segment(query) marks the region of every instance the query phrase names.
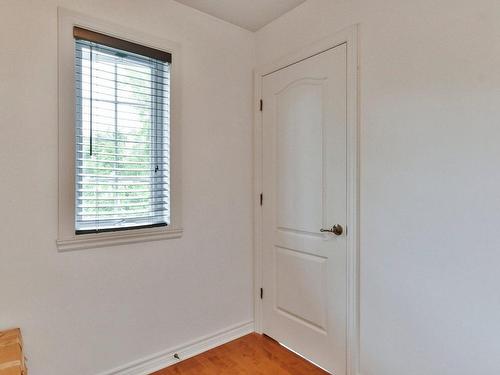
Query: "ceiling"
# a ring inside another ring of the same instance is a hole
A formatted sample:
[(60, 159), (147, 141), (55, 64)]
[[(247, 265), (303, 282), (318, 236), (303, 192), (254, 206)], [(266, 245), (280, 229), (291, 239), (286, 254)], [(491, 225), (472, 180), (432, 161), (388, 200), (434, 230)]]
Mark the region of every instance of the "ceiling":
[(196, 9), (244, 28), (251, 31), (255, 31), (266, 25), (275, 19), (304, 2), (306, 0), (176, 0), (178, 2)]

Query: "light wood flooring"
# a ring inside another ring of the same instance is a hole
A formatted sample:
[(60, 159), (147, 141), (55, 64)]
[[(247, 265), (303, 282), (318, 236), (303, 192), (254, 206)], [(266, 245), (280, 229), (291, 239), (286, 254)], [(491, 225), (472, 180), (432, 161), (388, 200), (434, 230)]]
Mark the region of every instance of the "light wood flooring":
[(326, 375), (327, 373), (282, 346), (267, 336), (252, 333), (243, 337), (196, 356), (154, 373), (153, 375), (242, 375)]

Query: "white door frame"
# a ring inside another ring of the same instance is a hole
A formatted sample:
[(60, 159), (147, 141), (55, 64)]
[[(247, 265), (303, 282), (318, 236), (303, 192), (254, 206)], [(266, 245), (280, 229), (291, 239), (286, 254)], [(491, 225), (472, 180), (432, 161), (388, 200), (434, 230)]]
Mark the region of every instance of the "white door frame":
[[(347, 49), (347, 223), (348, 277), (347, 306), (347, 375), (358, 375), (359, 371), (359, 170), (358, 75), (359, 66), (358, 61), (358, 25), (353, 25), (306, 47), (296, 53), (270, 64), (256, 69), (254, 73), (254, 132), (253, 136), (254, 150), (254, 294), (254, 311), (255, 331), (262, 334), (262, 300), (260, 294), (262, 283), (263, 268), (262, 259), (262, 215), (261, 196), (263, 180), (263, 144), (262, 113), (260, 109), (263, 77), (276, 71), (335, 47), (346, 43)], [(267, 197), (263, 196), (264, 204)]]

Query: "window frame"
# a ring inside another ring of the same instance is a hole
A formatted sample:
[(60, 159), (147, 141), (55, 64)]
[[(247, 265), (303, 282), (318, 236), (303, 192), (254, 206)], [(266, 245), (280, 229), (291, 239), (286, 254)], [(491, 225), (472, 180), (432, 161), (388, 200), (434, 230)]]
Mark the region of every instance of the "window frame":
[[(170, 80), (171, 55), (165, 53), (160, 61), (154, 56), (151, 60), (151, 55), (159, 55), (160, 51), (154, 50), (150, 53), (141, 54), (146, 58), (139, 57), (136, 52), (128, 53), (135, 49), (142, 53), (145, 49), (141, 46), (134, 45), (130, 48), (121, 40), (113, 40), (106, 36), (105, 44), (100, 42), (101, 34), (94, 35), (83, 29), (77, 29), (78, 35), (75, 45), (76, 60), (84, 61), (84, 50), (88, 51), (88, 57), (92, 59), (92, 48), (96, 48), (99, 52), (100, 61), (113, 65), (117, 75), (118, 64), (122, 65), (124, 57), (128, 63), (133, 64), (135, 68), (149, 68), (151, 72), (151, 91), (155, 96), (155, 100), (150, 101), (151, 110), (150, 139), (152, 150), (149, 160), (149, 166), (152, 170), (165, 160), (169, 159), (170, 154), (164, 159), (165, 146), (169, 147), (170, 142), (165, 143), (164, 124), (165, 115), (164, 110), (165, 99), (163, 95), (165, 80), (164, 72), (165, 64), (168, 64), (168, 80)], [(78, 205), (85, 201), (85, 194), (78, 189), (83, 183), (80, 177), (80, 169), (85, 162), (77, 158), (86, 159), (86, 154), (77, 154), (84, 148), (76, 143), (76, 168), (77, 172), (75, 188), (76, 224), (75, 231), (77, 235), (92, 233), (128, 230), (170, 225), (170, 215), (168, 211), (168, 220), (146, 224), (136, 224), (136, 217), (128, 217), (124, 215), (114, 219), (98, 219), (99, 227), (90, 226), (84, 227), (79, 226), (79, 222), (84, 214), (79, 212)], [(76, 123), (76, 139), (84, 139), (82, 111), (84, 106), (84, 98), (81, 93), (83, 82), (83, 65), (76, 63), (75, 69), (76, 91), (76, 106), (77, 110)], [(170, 167), (168, 167), (168, 174), (161, 173), (150, 177), (156, 189), (160, 184), (169, 184), (170, 178)], [(164, 193), (153, 189), (151, 200), (151, 205), (156, 207), (165, 206)], [(112, 104), (119, 113), (118, 106), (124, 103), (118, 96), (118, 91), (114, 89), (114, 103), (109, 102), (110, 98), (106, 98), (107, 104)], [(126, 56), (116, 57), (112, 51), (126, 51)], [(112, 45), (124, 45), (123, 49), (118, 49)], [(114, 134), (116, 148), (119, 141)], [(96, 106), (102, 99), (96, 98)], [(170, 197), (168, 193), (168, 206), (170, 206)], [(88, 224), (97, 225), (96, 220)], [(168, 106), (170, 106), (170, 98), (167, 98)], [(114, 126), (118, 125), (116, 116)], [(170, 123), (170, 115), (168, 115), (168, 124)], [(125, 225), (115, 225), (120, 222)], [(170, 89), (167, 96), (170, 97)], [(160, 170), (164, 170), (165, 164)], [(94, 162), (91, 157), (89, 161)], [(115, 82), (115, 87), (119, 85)], [(92, 97), (89, 102), (93, 102)]]
[[(129, 29), (62, 8), (58, 8), (58, 84), (59, 176), (58, 180), (59, 190), (58, 235), (56, 243), (59, 251), (77, 250), (175, 238), (182, 236), (181, 185), (181, 151), (180, 101), (181, 95), (179, 81), (181, 76), (179, 71), (180, 47), (177, 43)], [(129, 230), (82, 234), (75, 234), (75, 180), (76, 176), (75, 155), (75, 122), (76, 118), (75, 77), (75, 41), (73, 35), (73, 26), (90, 30), (141, 45), (168, 52), (172, 55), (171, 69), (170, 116), (170, 222), (168, 226), (148, 228), (133, 228)]]

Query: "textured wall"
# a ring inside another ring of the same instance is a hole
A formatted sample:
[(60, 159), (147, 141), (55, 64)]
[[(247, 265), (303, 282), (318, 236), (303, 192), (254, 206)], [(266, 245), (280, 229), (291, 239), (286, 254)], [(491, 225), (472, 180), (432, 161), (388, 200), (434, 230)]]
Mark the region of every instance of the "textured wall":
[(500, 335), (500, 310), (499, 285), (500, 243), (498, 228), (500, 221), (500, 105), (500, 30), (499, 26), (500, 2), (491, 0), (310, 0), (256, 33), (258, 64), (266, 63), (354, 23), (360, 23), (361, 205), (361, 375), (495, 375), (500, 373), (499, 339)]
[[(0, 0), (0, 228), (0, 327), (20, 326), (23, 330), (31, 373), (35, 375), (92, 375), (252, 319), (252, 206), (251, 187), (252, 69), (254, 65), (254, 38), (253, 34), (168, 0), (46, 1)], [(184, 236), (180, 239), (63, 253), (56, 250), (57, 222), (57, 5), (180, 43), (182, 50), (183, 204)]]

